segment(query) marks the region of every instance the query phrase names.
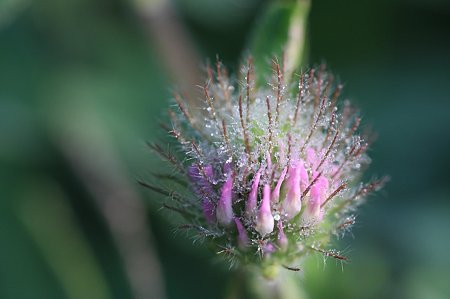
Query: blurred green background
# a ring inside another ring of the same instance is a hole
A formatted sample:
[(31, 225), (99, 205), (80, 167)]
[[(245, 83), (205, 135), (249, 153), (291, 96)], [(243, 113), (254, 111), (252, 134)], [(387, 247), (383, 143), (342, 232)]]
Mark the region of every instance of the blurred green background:
[[(85, 0), (0, 0), (0, 298), (223, 298), (231, 279), (225, 265), (214, 262), (213, 254), (175, 230), (154, 200), (154, 196), (136, 184), (136, 179), (158, 171), (159, 164), (143, 142), (160, 138), (159, 121), (164, 121), (173, 83), (191, 73), (209, 58), (213, 62), (217, 53), (233, 71), (241, 58), (250, 30), (266, 1), (248, 0), (179, 0), (167, 1)], [(371, 152), (373, 160), (368, 176), (388, 174), (393, 178), (382, 193), (372, 197), (359, 213), (353, 235), (339, 241), (338, 248), (345, 248), (352, 262), (344, 267), (330, 259), (325, 268), (322, 257), (313, 258), (298, 277), (310, 298), (450, 298), (450, 2), (443, 0), (314, 0), (310, 17), (310, 54), (312, 62), (326, 62), (345, 84), (345, 96), (353, 100), (363, 111), (365, 119), (380, 135)]]

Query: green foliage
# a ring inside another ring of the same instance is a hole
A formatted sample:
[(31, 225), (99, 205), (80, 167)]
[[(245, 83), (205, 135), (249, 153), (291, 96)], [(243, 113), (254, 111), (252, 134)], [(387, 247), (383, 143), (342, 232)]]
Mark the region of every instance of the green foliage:
[(267, 62), (276, 57), (284, 57), (282, 64), (286, 69), (288, 76), (292, 76), (293, 72), (307, 65), (307, 49), (308, 45), (307, 36), (307, 24), (310, 7), (310, 0), (289, 0), (287, 1), (270, 1), (265, 9), (259, 18), (250, 39), (249, 48), (253, 57), (256, 71), (259, 75), (258, 84), (263, 84), (266, 79), (271, 75), (272, 70)]

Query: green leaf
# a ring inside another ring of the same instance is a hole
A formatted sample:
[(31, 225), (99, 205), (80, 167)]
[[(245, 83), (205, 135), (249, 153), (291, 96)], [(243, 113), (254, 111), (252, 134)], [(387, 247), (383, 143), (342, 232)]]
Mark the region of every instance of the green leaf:
[(257, 78), (257, 85), (263, 84), (272, 73), (272, 69), (268, 66), (267, 61), (275, 57), (281, 58), (284, 51), (284, 69), (286, 79), (290, 79), (294, 72), (306, 64), (307, 34), (307, 23), (310, 6), (310, 0), (294, 0), (284, 1), (280, 0), (270, 2), (257, 23), (250, 39), (249, 48), (253, 57)]

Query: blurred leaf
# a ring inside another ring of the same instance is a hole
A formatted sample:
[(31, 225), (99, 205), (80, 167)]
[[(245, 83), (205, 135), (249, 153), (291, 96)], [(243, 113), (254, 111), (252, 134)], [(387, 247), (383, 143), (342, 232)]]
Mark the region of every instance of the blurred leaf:
[(3, 0), (1, 1), (0, 2), (0, 29), (4, 26), (8, 25), (11, 22), (29, 5), (30, 1), (28, 0)]
[(101, 299), (111, 298), (111, 294), (105, 279), (87, 241), (80, 231), (64, 196), (59, 188), (51, 181), (36, 180), (25, 188), (24, 199), (19, 212), (23, 222), (39, 248), (44, 258), (65, 290), (67, 298), (97, 298)]
[(269, 4), (256, 26), (250, 41), (250, 49), (253, 56), (256, 72), (259, 76), (256, 81), (260, 84), (265, 81), (266, 77), (270, 76), (272, 71), (271, 68), (267, 68), (267, 61), (273, 57), (282, 57), (284, 51), (284, 62), (283, 67), (287, 76), (291, 76), (295, 70), (305, 64), (306, 60), (306, 51), (307, 43), (306, 34), (308, 15), (310, 7), (310, 0), (290, 0), (288, 1), (274, 1)]

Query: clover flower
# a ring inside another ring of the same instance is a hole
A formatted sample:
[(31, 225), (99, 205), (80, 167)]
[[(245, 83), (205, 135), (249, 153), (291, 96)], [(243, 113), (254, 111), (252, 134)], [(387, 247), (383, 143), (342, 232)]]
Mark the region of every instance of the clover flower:
[(264, 85), (258, 86), (251, 57), (241, 68), (241, 80), (232, 81), (219, 60), (214, 69), (207, 66), (207, 83), (201, 86), (202, 98), (200, 108), (188, 105), (192, 102), (175, 95), (176, 111), (170, 111), (172, 126), (168, 129), (176, 142), (176, 152), (166, 151), (159, 145), (149, 144), (153, 149), (172, 164), (174, 172), (158, 176), (171, 179), (165, 186), (157, 186), (142, 182), (146, 186), (169, 197), (164, 207), (180, 214), (184, 222), (179, 228), (192, 230), (194, 237), (211, 241), (212, 247), (216, 252), (225, 256), (232, 264), (247, 264), (259, 266), (268, 277), (274, 276), (270, 269), (281, 266), (294, 271), (299, 259), (314, 251), (341, 260), (347, 260), (340, 252), (328, 248), (332, 235), (338, 236), (349, 229), (355, 222), (354, 210), (370, 192), (378, 190), (383, 184), (385, 179), (373, 180), (367, 183), (360, 183), (362, 172), (370, 162), (367, 151), (371, 138), (359, 135), (361, 118), (348, 101), (339, 102), (342, 85), (335, 83), (334, 76), (327, 71), (323, 65), (288, 79), (283, 69), (283, 65), (276, 60), (272, 61), (273, 75)]

